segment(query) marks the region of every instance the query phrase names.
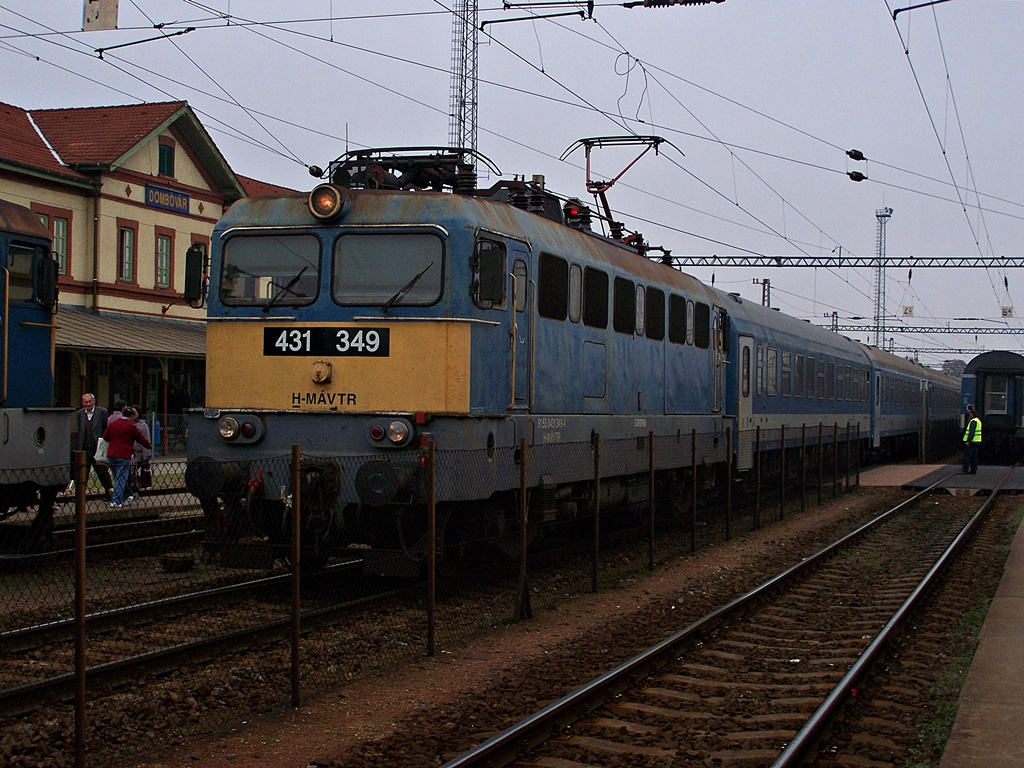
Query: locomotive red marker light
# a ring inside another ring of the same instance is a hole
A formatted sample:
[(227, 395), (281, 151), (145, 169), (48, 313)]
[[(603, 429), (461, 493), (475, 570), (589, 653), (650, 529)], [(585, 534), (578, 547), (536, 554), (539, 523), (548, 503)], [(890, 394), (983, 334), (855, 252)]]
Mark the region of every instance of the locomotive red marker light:
[(385, 431), (383, 426), (374, 424), (370, 429), (370, 434), (371, 438), (377, 441), (384, 439), (385, 435)]
[(242, 436), (246, 438), (251, 438), (256, 432), (256, 425), (249, 421), (243, 422), (240, 428)]

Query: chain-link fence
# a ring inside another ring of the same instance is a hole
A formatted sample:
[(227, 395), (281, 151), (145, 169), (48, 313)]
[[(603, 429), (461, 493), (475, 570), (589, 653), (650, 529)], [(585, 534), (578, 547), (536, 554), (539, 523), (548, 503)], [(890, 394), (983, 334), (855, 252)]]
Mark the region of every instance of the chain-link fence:
[[(860, 435), (844, 424), (761, 430), (734, 435), (687, 432), (610, 440), (465, 451), (434, 444), (412, 455), (305, 457), (297, 445), (290, 456), (199, 466), (157, 458), (130, 503), (111, 509), (101, 478), (81, 457), (73, 485), (58, 488), (46, 511), (37, 487), (35, 503), (5, 512), (0, 600), (0, 758), (11, 765), (117, 765), (133, 754), (239, 725), (256, 714), (298, 705), (302, 698), (410, 659), (453, 647), (485, 629), (522, 619), (569, 596), (614, 585), (665, 562), (828, 500), (858, 481)], [(215, 486), (216, 496), (199, 500), (184, 490), (185, 469)]]

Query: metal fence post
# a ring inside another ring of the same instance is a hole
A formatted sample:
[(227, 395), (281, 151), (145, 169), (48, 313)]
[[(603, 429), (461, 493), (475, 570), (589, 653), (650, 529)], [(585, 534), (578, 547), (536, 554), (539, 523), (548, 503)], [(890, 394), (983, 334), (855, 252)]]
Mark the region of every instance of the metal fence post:
[(598, 589), (600, 517), (600, 509), (601, 449), (600, 433), (595, 433), (594, 442), (594, 499), (593, 540), (592, 563), (592, 592), (596, 593)]
[(817, 504), (821, 507), (822, 501), (823, 467), (824, 460), (823, 449), (824, 451), (823, 436), (823, 423), (819, 421), (818, 430), (818, 467), (817, 490)]
[(655, 516), (656, 501), (655, 494), (655, 472), (654, 449), (654, 432), (649, 430), (648, 438), (649, 480), (649, 513), (648, 560), (649, 571), (654, 571)]
[(697, 499), (698, 495), (697, 480), (697, 473), (698, 469), (697, 458), (697, 430), (693, 428), (691, 438), (692, 490), (691, 541), (691, 554), (696, 553), (697, 527)]
[(86, 489), (88, 478), (85, 451), (74, 451), (75, 503), (75, 634), (74, 655), (75, 677), (75, 707), (74, 762), (76, 768), (85, 768), (86, 763), (87, 733), (86, 708), (86, 550)]
[(838, 423), (834, 422), (833, 431), (833, 472), (832, 499), (836, 498), (838, 481)]
[(801, 496), (800, 507), (801, 513), (806, 512), (806, 423), (802, 423), (801, 430)]
[(779, 521), (784, 519), (785, 496), (786, 482), (786, 440), (785, 431), (786, 433), (785, 423), (780, 426), (781, 458), (780, 498), (779, 505)]
[(520, 438), (520, 488), (519, 501), (520, 545), (520, 560), (519, 581), (517, 595), (516, 618), (521, 619), (532, 618), (532, 607), (530, 599), (527, 560), (527, 542), (528, 511), (527, 496), (528, 470), (528, 450), (526, 438)]
[(733, 468), (732, 445), (732, 432), (731, 427), (726, 427), (726, 450), (727, 454), (726, 469), (726, 539), (731, 540), (732, 488), (732, 476)]
[(435, 440), (429, 439), (427, 449), (427, 510), (428, 538), (427, 561), (427, 655), (431, 657), (435, 655), (436, 619), (436, 546), (437, 542), (436, 531), (436, 444)]
[(754, 520), (754, 525), (755, 529), (760, 529), (761, 525), (760, 516), (761, 474), (762, 469), (761, 448), (761, 428), (757, 425), (755, 433), (755, 447), (756, 469)]
[(298, 708), (300, 703), (300, 626), (301, 604), (301, 543), (300, 539), (301, 523), (301, 448), (293, 443), (291, 451), (291, 497), (292, 503), (291, 530), (291, 703), (293, 708)]

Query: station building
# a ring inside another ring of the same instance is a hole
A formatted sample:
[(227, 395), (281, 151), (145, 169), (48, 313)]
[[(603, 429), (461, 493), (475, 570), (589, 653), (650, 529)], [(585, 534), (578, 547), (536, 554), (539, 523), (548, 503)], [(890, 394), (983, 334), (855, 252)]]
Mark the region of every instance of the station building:
[(107, 107), (31, 110), (0, 103), (0, 198), (31, 208), (50, 231), (59, 268), (59, 310), (56, 318), (55, 405), (78, 406), (82, 392), (95, 392), (99, 404), (107, 406), (116, 398), (141, 405), (147, 414), (172, 414), (184, 405), (203, 405), (205, 385), (205, 308), (192, 308), (182, 301), (186, 251), (194, 245), (207, 249), (214, 225), (229, 204), (247, 195), (268, 194), (287, 190), (235, 174), (187, 102), (176, 101)]

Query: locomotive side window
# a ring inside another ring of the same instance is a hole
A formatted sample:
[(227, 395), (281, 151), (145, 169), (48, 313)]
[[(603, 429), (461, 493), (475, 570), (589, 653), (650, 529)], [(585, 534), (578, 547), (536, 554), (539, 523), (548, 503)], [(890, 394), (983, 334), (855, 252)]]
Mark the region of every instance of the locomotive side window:
[(694, 343), (698, 348), (707, 349), (710, 344), (710, 309), (709, 305), (697, 302), (695, 306), (694, 329)]
[(766, 357), (766, 391), (769, 396), (775, 396), (778, 392), (778, 356), (776, 348), (768, 347)]
[(695, 339), (695, 334), (694, 303), (691, 299), (686, 302), (686, 343), (689, 345), (694, 345)]
[(1007, 414), (1007, 399), (1008, 377), (1004, 375), (989, 375), (986, 380), (985, 397), (985, 414)]
[(608, 320), (608, 304), (609, 282), (607, 273), (594, 268), (587, 267), (584, 271), (583, 280), (583, 320), (585, 325), (598, 328), (606, 328)]
[(796, 354), (795, 358), (794, 367), (794, 397), (804, 397), (804, 359), (803, 355)]
[(656, 340), (663, 340), (665, 336), (665, 301), (664, 292), (658, 289), (648, 287), (646, 293), (646, 332), (649, 339)]
[(670, 342), (678, 344), (685, 344), (687, 335), (686, 320), (687, 316), (686, 307), (687, 302), (684, 298), (676, 294), (669, 294), (669, 326), (668, 330)]
[(8, 250), (8, 260), (7, 267), (10, 273), (9, 296), (10, 301), (32, 301), (34, 297), (34, 272), (35, 248), (12, 244)]
[(635, 328), (637, 336), (643, 336), (645, 332), (645, 311), (646, 299), (644, 286), (637, 284), (635, 302), (636, 310), (636, 317)]
[(514, 299), (515, 311), (521, 313), (525, 311), (527, 306), (527, 290), (528, 292), (527, 277), (528, 274), (526, 262), (521, 259), (517, 259), (514, 263), (513, 267), (514, 287), (515, 294)]
[(473, 263), (472, 294), (475, 304), (483, 309), (504, 309), (506, 300), (506, 248), (504, 243), (483, 239), (477, 241), (476, 254)]
[(269, 304), (295, 305), (312, 303), (319, 280), (320, 241), (312, 235), (268, 235), (255, 236), (238, 235), (225, 241), (221, 287), (221, 297), (225, 304), (234, 306)]
[(582, 300), (582, 283), (583, 279), (581, 266), (577, 264), (571, 264), (569, 274), (569, 304), (568, 311), (570, 322), (577, 323), (581, 320)]
[(557, 320), (565, 320), (568, 314), (569, 276), (568, 262), (564, 259), (547, 253), (540, 253), (538, 279), (538, 311), (540, 316)]
[(635, 327), (635, 295), (633, 282), (617, 276), (614, 280), (613, 309), (613, 328), (616, 332), (633, 334)]
[(788, 397), (791, 395), (792, 369), (792, 354), (788, 351), (783, 351), (781, 355), (781, 389), (780, 394), (784, 397)]
[[(381, 306), (383, 310), (395, 305), (431, 306), (440, 299), (442, 286), (444, 247), (441, 238), (430, 232), (389, 232), (355, 233), (344, 233), (336, 240), (334, 250), (333, 297), (339, 304)], [(306, 265), (310, 271), (315, 268), (315, 261)]]

